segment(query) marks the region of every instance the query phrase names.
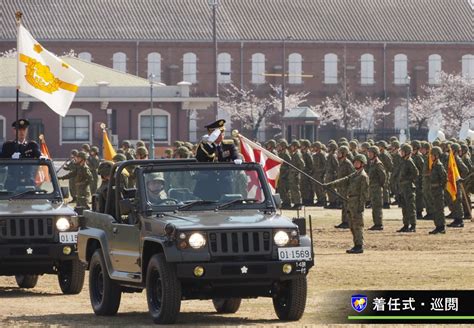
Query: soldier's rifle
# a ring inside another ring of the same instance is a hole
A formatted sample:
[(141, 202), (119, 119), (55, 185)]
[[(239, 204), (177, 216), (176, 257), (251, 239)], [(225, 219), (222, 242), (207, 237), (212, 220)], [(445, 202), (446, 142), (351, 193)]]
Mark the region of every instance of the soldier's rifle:
[(63, 169), (63, 167), (70, 163), (72, 160), (70, 159), (66, 159), (68, 160), (65, 160), (59, 168), (59, 169), (56, 170), (56, 174)]

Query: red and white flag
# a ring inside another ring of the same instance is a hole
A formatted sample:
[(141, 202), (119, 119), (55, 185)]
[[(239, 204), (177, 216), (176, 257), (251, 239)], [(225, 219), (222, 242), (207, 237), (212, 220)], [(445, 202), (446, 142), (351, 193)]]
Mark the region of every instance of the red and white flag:
[[(284, 162), (281, 158), (243, 136), (239, 134), (240, 144), (240, 149), (243, 156), (245, 162), (254, 162), (258, 163), (262, 166), (265, 173), (267, 179), (271, 188), (272, 193), (274, 194), (277, 186), (280, 170), (281, 164)], [(252, 180), (249, 185), (250, 189), (249, 191), (249, 195), (256, 194), (256, 190), (251, 190), (259, 187), (258, 180), (252, 185)]]

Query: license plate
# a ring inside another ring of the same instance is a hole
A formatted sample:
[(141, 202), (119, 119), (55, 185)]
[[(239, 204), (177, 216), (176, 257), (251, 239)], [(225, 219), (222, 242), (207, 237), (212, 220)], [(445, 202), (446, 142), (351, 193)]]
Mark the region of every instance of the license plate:
[(59, 235), (59, 239), (60, 243), (74, 244), (77, 243), (77, 236), (78, 232), (60, 232)]
[(288, 247), (284, 248), (278, 248), (278, 256), (280, 261), (310, 261), (311, 259), (311, 248), (309, 247)]

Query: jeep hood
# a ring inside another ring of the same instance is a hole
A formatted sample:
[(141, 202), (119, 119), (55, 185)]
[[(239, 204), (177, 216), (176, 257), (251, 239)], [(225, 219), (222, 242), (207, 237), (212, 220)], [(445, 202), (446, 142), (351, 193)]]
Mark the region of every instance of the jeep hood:
[(39, 199), (19, 199), (15, 200), (0, 200), (0, 216), (46, 216), (75, 216), (76, 214), (73, 209), (66, 205), (62, 202), (54, 203), (48, 200), (44, 199), (39, 200)]
[(215, 212), (211, 211), (189, 212), (181, 212), (172, 215), (180, 218), (165, 217), (168, 222), (172, 223), (179, 229), (191, 230), (198, 229), (257, 229), (280, 228), (292, 228), (295, 226), (289, 218), (274, 213), (270, 214), (265, 214), (259, 211), (253, 210), (241, 210), (237, 211), (223, 211)]

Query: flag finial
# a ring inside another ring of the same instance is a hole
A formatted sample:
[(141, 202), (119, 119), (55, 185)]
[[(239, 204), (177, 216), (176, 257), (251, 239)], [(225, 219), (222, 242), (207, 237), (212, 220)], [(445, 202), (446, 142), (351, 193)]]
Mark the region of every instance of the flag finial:
[(239, 131), (237, 129), (233, 129), (231, 133), (232, 137), (238, 137), (239, 135)]
[(21, 11), (17, 11), (15, 14), (16, 20), (19, 25), (21, 22), (21, 21), (23, 14)]

